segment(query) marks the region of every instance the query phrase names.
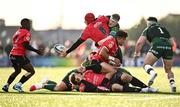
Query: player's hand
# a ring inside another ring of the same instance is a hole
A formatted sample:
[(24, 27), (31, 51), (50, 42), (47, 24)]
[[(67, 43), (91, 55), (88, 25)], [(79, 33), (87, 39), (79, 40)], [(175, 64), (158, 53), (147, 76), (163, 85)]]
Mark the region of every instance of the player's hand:
[(66, 50), (62, 51), (60, 53), (61, 58), (62, 57), (66, 57), (67, 55), (67, 54)]
[(42, 55), (44, 54), (44, 51), (40, 49), (36, 51), (37, 54)]
[(114, 62), (115, 62), (114, 66), (119, 67), (121, 66), (120, 60), (117, 58), (115, 58)]

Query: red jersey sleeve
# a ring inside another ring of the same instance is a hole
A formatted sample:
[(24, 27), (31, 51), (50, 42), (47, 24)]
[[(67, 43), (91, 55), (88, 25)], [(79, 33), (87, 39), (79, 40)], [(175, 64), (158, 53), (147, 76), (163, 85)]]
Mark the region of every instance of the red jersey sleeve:
[(86, 39), (90, 38), (91, 34), (90, 27), (91, 24), (87, 26), (83, 31), (81, 37), (82, 40), (88, 40)]
[(31, 34), (28, 32), (27, 32), (24, 37), (23, 40), (23, 42), (30, 42), (31, 40)]

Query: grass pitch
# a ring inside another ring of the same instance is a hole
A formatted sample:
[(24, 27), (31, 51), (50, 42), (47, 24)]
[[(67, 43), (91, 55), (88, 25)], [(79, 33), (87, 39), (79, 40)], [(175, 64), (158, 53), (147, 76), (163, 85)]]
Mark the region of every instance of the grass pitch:
[[(25, 72), (22, 69), (22, 73), (15, 80), (10, 87), (9, 91), (11, 91), (9, 93), (5, 93), (0, 90), (0, 107), (84, 107), (117, 107), (115, 106), (122, 107), (180, 107), (180, 78), (179, 80), (180, 74), (180, 68), (173, 68), (173, 71), (175, 75), (175, 79), (177, 87), (177, 93), (170, 93), (169, 83), (163, 70), (163, 68), (156, 68), (154, 69), (158, 72), (158, 76), (156, 79), (154, 85), (153, 83), (153, 87), (158, 88), (159, 88), (159, 92), (157, 93), (91, 93), (69, 92), (52, 92), (45, 90), (41, 90), (33, 92), (29, 92), (29, 88), (32, 84), (37, 83), (44, 77), (48, 77), (48, 78), (57, 82), (58, 82), (64, 77), (67, 72), (75, 68), (35, 68), (36, 72), (36, 74), (27, 82), (23, 85), (23, 89), (27, 92), (23, 93), (19, 93), (13, 90), (12, 87), (14, 84), (18, 82), (20, 78)], [(140, 79), (144, 82), (147, 83), (149, 77), (144, 71), (142, 68), (127, 68), (133, 75)], [(6, 83), (8, 76), (12, 73), (13, 69), (14, 68), (0, 68), (0, 87), (1, 89), (5, 82)]]

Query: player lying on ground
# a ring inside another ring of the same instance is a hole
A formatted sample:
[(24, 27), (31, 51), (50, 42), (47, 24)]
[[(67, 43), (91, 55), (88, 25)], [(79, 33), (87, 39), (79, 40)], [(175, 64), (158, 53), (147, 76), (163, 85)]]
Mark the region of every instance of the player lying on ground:
[[(147, 88), (147, 85), (146, 85), (142, 82), (136, 78), (130, 75), (127, 70), (120, 68), (119, 67), (118, 71), (115, 76), (111, 79), (109, 87), (107, 87), (111, 89), (111, 91), (118, 91), (133, 92), (137, 92), (141, 91), (146, 92), (150, 91), (153, 92), (158, 91), (152, 88)], [(75, 88), (77, 88), (76, 90), (79, 90), (77, 87), (76, 81), (79, 81), (79, 79), (75, 79), (75, 77), (78, 78), (77, 75), (81, 75), (82, 71), (82, 69), (74, 69), (68, 73), (58, 85), (57, 84), (56, 82), (49, 80), (44, 81), (41, 83), (33, 85), (30, 87), (30, 91), (32, 91), (42, 89), (46, 89), (52, 91), (71, 91)], [(82, 82), (86, 85), (85, 89), (82, 89), (82, 84), (80, 89), (81, 91), (92, 92), (102, 91), (106, 91), (110, 90), (99, 86), (101, 83), (105, 75), (106, 74), (98, 74), (91, 71), (93, 70), (86, 70), (88, 71), (83, 74), (87, 77), (80, 82)], [(96, 65), (96, 68), (95, 66), (87, 67), (86, 69), (100, 70), (101, 69), (100, 65)], [(128, 83), (133, 84), (131, 85), (139, 87), (141, 88), (136, 88), (130, 87), (129, 89)], [(90, 82), (95, 81), (96, 81), (95, 85)], [(71, 83), (75, 83), (75, 85)], [(87, 79), (88, 81), (86, 81)], [(71, 81), (73, 82), (69, 82)], [(97, 78), (94, 78), (95, 77)], [(89, 77), (89, 80), (88, 79)]]
[[(110, 81), (107, 85), (108, 88), (103, 87), (99, 86), (101, 85), (101, 83), (105, 77), (105, 74), (101, 73), (96, 73), (92, 70), (99, 70), (101, 69), (86, 70), (84, 73), (80, 72), (76, 72), (71, 74), (70, 77), (70, 82), (72, 82), (72, 84), (80, 86), (79, 87), (79, 91), (84, 92), (100, 92), (104, 91), (119, 92), (156, 92), (157, 90), (153, 88), (151, 88), (146, 85), (142, 82), (136, 78), (129, 74), (128, 74), (129, 72), (122, 68), (118, 68), (117, 71)], [(129, 83), (134, 86), (137, 86), (135, 87), (129, 87)]]

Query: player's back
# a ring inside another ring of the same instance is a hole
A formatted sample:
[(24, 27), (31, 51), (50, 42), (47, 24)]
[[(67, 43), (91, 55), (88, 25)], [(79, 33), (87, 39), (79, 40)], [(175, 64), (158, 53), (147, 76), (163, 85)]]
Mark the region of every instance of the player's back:
[(16, 55), (20, 56), (25, 55), (26, 50), (23, 45), (23, 44), (25, 41), (30, 42), (31, 36), (30, 32), (28, 30), (24, 29), (19, 29), (18, 32), (17, 30), (13, 36), (13, 47), (10, 53), (10, 54), (15, 55)]
[(147, 35), (148, 36), (147, 39), (151, 42), (162, 42), (168, 40), (170, 38), (170, 34), (169, 33), (165, 27), (158, 25), (160, 24), (156, 24), (154, 25), (153, 25), (148, 28)]
[(103, 39), (107, 37), (109, 34), (109, 28), (107, 22), (108, 24), (109, 19), (107, 17), (103, 16), (100, 17), (95, 21), (94, 22), (89, 24), (85, 29), (83, 32), (82, 37), (81, 35), (81, 39), (86, 40), (89, 38), (96, 42), (98, 42)]
[(103, 80), (105, 76), (105, 74), (97, 73), (95, 73), (91, 70), (87, 70), (84, 74), (84, 80), (85, 80), (91, 83), (96, 86), (99, 86)]

